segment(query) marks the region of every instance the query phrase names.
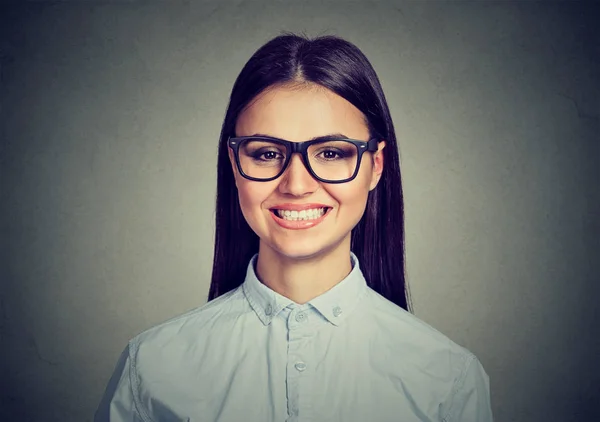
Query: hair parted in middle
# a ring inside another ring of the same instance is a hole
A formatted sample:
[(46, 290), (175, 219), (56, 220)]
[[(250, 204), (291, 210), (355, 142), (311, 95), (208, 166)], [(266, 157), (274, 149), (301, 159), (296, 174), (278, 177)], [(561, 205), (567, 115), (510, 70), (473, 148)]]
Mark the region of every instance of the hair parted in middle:
[(364, 54), (352, 43), (336, 36), (326, 35), (313, 38), (288, 32), (284, 32), (259, 48), (246, 63), (234, 83), (221, 132), (218, 150), (215, 243), (211, 283), (208, 298), (208, 302), (243, 284), (249, 261), (259, 248), (259, 238), (246, 222), (241, 210), (233, 172), (228, 154), (227, 138), (236, 136), (235, 127), (239, 115), (260, 93), (278, 86), (292, 86), (300, 89), (315, 87), (328, 89), (348, 101), (363, 113), (370, 136), (385, 140), (383, 173), (375, 189), (369, 192), (365, 212), (351, 233), (351, 250), (357, 257), (368, 285), (379, 294), (407, 311), (413, 312), (405, 274), (404, 222), (403, 195), (398, 148), (393, 124), (387, 103), (377, 74)]

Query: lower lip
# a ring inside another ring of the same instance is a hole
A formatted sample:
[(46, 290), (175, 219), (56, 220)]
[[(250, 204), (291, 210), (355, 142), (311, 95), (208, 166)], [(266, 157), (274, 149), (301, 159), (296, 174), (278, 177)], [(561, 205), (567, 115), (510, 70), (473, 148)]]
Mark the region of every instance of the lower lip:
[(275, 212), (270, 210), (270, 213), (277, 224), (284, 228), (294, 230), (307, 229), (315, 226), (322, 222), (328, 215), (332, 208), (328, 208), (326, 212), (320, 217), (316, 219), (308, 220), (298, 220), (294, 221), (286, 220), (275, 215)]

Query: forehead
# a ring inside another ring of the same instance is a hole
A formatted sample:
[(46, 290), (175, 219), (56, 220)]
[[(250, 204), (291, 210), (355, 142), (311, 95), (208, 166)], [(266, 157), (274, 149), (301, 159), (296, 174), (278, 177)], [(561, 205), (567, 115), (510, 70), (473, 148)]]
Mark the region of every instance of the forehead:
[(363, 113), (345, 99), (329, 90), (321, 87), (290, 87), (280, 86), (263, 92), (239, 115), (236, 125), (236, 136), (246, 136), (261, 133), (280, 138), (299, 142), (313, 137), (336, 133), (344, 134), (349, 138), (366, 140), (369, 134)]

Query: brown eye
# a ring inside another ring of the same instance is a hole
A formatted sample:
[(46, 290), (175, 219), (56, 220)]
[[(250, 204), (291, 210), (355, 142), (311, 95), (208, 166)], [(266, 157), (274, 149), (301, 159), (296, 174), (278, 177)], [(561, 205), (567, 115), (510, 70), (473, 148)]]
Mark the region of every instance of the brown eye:
[(275, 159), (277, 157), (277, 153), (273, 151), (268, 151), (261, 154), (260, 154), (264, 159), (269, 160)]
[(341, 158), (342, 156), (339, 152), (331, 150), (326, 150), (321, 152), (322, 155), (323, 153), (323, 158), (327, 160), (333, 160), (337, 158)]

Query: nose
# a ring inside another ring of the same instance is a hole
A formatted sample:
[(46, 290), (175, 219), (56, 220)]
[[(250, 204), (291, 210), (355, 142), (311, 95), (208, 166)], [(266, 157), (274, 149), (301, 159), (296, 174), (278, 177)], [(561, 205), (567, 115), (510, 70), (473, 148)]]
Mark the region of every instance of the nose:
[(302, 196), (313, 192), (318, 188), (319, 183), (309, 172), (304, 163), (300, 154), (294, 153), (291, 157), (288, 166), (282, 175), (279, 187), (280, 193), (287, 193), (296, 196)]

